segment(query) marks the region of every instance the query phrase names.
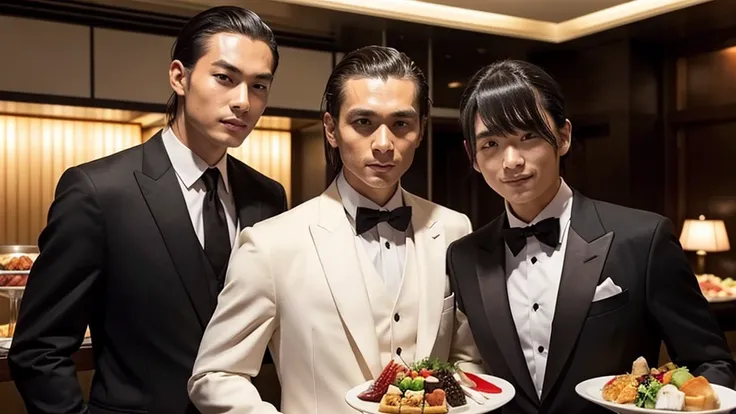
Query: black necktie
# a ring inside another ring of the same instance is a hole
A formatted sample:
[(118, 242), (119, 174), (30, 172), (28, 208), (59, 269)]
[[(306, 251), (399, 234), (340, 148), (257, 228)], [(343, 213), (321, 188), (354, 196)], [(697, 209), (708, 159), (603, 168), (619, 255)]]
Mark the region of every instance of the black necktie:
[(386, 222), (397, 230), (402, 231), (406, 231), (411, 220), (411, 216), (412, 210), (411, 206), (403, 206), (390, 211), (383, 211), (361, 207), (357, 207), (356, 222), (356, 233), (359, 235), (371, 229), (381, 222)]
[(204, 182), (207, 190), (203, 204), (203, 216), (205, 239), (204, 251), (212, 267), (219, 282), (224, 275), (224, 271), (227, 265), (231, 251), (229, 232), (224, 209), (219, 197), (217, 189), (220, 178), (220, 172), (218, 168), (210, 168), (201, 176)]
[(552, 217), (541, 221), (531, 226), (524, 227), (506, 228), (502, 230), (503, 237), (515, 257), (522, 250), (526, 244), (526, 239), (533, 236), (543, 243), (551, 247), (558, 247), (560, 230), (559, 218)]

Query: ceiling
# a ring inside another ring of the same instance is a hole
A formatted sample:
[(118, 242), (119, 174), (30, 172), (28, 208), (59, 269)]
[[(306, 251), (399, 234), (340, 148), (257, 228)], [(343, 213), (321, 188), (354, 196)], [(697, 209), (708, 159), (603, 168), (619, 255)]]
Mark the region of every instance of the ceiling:
[(491, 13), (496, 13), (505, 15), (554, 23), (559, 23), (631, 1), (629, 0), (520, 0), (419, 0), (425, 3), (432, 3)]
[(715, 0), (241, 0), (237, 1), (217, 0), (85, 0), (86, 2), (127, 7), (184, 16), (190, 16), (203, 9), (217, 5), (236, 4), (253, 10), (265, 18), (275, 28), (283, 27), (294, 33), (328, 36), (334, 28), (335, 20), (345, 24), (358, 16), (366, 16), (476, 32), (556, 43), (560, 43), (699, 4), (710, 2)]
[[(424, 24), (557, 43), (563, 42), (684, 8), (707, 2), (711, 0), (494, 0), (296, 0), (270, 0), (276, 2), (309, 6)], [(210, 2), (215, 0), (196, 0)]]

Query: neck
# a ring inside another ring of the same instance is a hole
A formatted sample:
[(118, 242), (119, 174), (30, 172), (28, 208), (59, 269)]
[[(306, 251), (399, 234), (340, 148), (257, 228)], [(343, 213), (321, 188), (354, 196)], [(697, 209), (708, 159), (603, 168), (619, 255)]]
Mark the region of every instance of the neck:
[(202, 134), (197, 131), (188, 124), (183, 113), (174, 120), (171, 127), (173, 132), (181, 142), (210, 166), (215, 166), (220, 161), (227, 151), (227, 147), (220, 146), (215, 144)]
[(398, 189), (398, 183), (397, 183), (390, 187), (384, 188), (374, 188), (367, 185), (361, 180), (344, 168), (343, 173), (347, 182), (356, 192), (378, 205), (382, 207), (388, 203), (388, 202)]
[(518, 204), (508, 203), (513, 214), (518, 218), (528, 224), (544, 210), (552, 201), (555, 197), (561, 185), (561, 179), (557, 178), (556, 185), (551, 185), (545, 192), (535, 199), (527, 203)]

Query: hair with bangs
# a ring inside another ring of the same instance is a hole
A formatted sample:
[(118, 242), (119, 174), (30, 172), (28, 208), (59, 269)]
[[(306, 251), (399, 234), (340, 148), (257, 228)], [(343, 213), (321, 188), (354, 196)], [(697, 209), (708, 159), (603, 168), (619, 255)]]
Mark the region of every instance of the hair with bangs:
[(557, 129), (564, 127), (566, 120), (564, 109), (564, 98), (557, 82), (541, 68), (528, 62), (513, 60), (503, 60), (484, 67), (473, 75), (462, 96), (460, 108), (461, 113), (460, 118), (464, 135), (469, 147), (469, 154), (473, 163), (476, 159), (476, 138), (475, 123), (478, 115), (492, 136), (505, 136), (525, 132), (535, 133), (557, 149), (556, 136), (545, 120), (543, 110), (548, 113)]

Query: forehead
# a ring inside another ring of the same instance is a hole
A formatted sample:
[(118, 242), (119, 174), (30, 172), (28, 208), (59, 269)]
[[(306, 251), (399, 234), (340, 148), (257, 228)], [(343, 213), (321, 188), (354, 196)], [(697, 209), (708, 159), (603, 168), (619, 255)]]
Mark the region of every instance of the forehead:
[(241, 34), (225, 33), (219, 33), (211, 36), (206, 42), (207, 49), (198, 63), (203, 63), (210, 64), (219, 60), (223, 60), (237, 68), (246, 74), (260, 73), (271, 73), (273, 65), (273, 55), (269, 47), (265, 42), (258, 40), (253, 40)]
[(416, 85), (412, 80), (389, 77), (385, 80), (378, 78), (356, 78), (350, 79), (344, 84), (343, 93), (344, 98), (341, 109), (342, 113), (356, 107), (372, 110), (380, 114), (389, 114), (394, 112), (413, 108), (418, 111), (416, 99)]

